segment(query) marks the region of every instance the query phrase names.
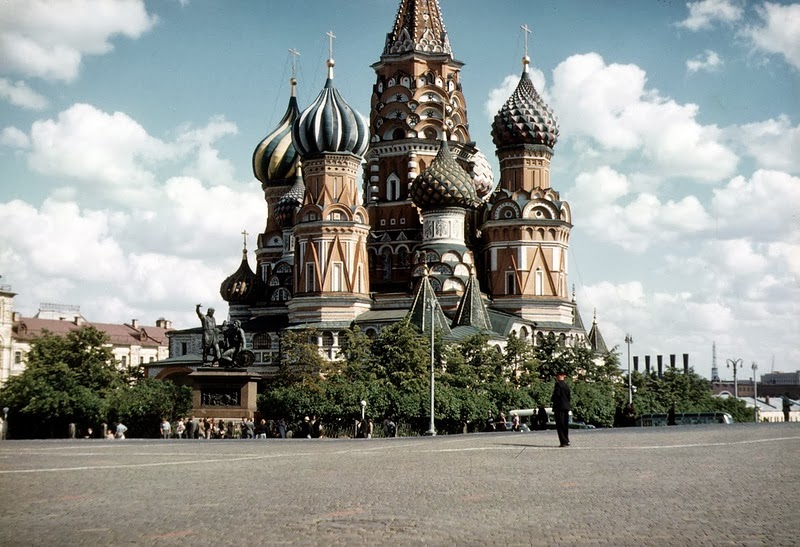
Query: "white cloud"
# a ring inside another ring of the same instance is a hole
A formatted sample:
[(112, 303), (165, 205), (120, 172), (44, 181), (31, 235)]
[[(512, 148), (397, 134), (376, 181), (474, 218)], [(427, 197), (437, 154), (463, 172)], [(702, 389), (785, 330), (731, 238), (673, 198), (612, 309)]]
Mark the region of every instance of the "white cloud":
[(33, 90), (23, 81), (12, 82), (5, 78), (0, 78), (0, 97), (4, 98), (13, 105), (32, 110), (40, 110), (45, 108), (48, 104), (47, 99)]
[(695, 2), (690, 2), (686, 4), (689, 10), (689, 14), (686, 19), (676, 25), (692, 31), (696, 31), (710, 28), (717, 22), (729, 24), (737, 21), (741, 18), (743, 13), (741, 8), (733, 2), (729, 0), (703, 0)]
[(800, 69), (800, 4), (781, 5), (767, 2), (763, 6), (757, 7), (756, 11), (761, 19), (761, 24), (748, 26), (741, 32), (748, 38), (756, 49), (772, 54), (780, 54), (785, 58), (786, 62), (796, 69)]
[(747, 237), (763, 241), (777, 241), (785, 239), (796, 243), (800, 243), (800, 219), (797, 214), (800, 209), (800, 177), (796, 177), (780, 171), (758, 170), (748, 180), (741, 176), (734, 177), (725, 187), (714, 190), (711, 206), (720, 233), (727, 237)]
[[(576, 179), (575, 187), (569, 191), (568, 198), (575, 218), (580, 218), (582, 226), (596, 239), (606, 241), (631, 251), (640, 252), (659, 242), (673, 241), (682, 236), (703, 232), (712, 226), (711, 219), (695, 196), (687, 196), (677, 201), (670, 200), (664, 203), (656, 196), (647, 192), (631, 194), (631, 185), (627, 177), (605, 165), (594, 171), (581, 173)], [(630, 194), (632, 199), (624, 200)]]
[(27, 134), (17, 128), (12, 126), (4, 127), (0, 135), (0, 145), (7, 146), (13, 148), (18, 148), (22, 149), (30, 147), (30, 140)]
[(184, 127), (184, 131), (178, 138), (177, 143), (178, 147), (190, 151), (196, 150), (196, 160), (184, 169), (184, 174), (223, 184), (230, 184), (235, 182), (235, 168), (229, 160), (220, 158), (218, 152), (213, 146), (216, 141), (226, 136), (238, 134), (238, 128), (235, 123), (226, 121), (224, 117), (213, 117), (205, 127), (197, 128)]
[(726, 131), (730, 133), (730, 139), (738, 142), (745, 152), (755, 160), (759, 166), (771, 169), (784, 170), (791, 173), (800, 174), (800, 125), (793, 126), (788, 116), (782, 115), (775, 119), (769, 119), (765, 121), (727, 128)]
[(123, 200), (138, 199), (145, 193), (150, 193), (156, 177), (150, 167), (154, 161), (168, 157), (170, 152), (165, 143), (150, 136), (140, 124), (122, 112), (107, 114), (87, 104), (76, 104), (59, 114), (58, 118), (34, 122), (31, 129), (32, 148), (28, 160), (30, 168), (43, 174), (65, 176), (102, 185), (105, 190)]
[[(520, 74), (513, 74), (505, 77), (499, 86), (490, 90), (487, 98), (484, 104), (484, 110), (489, 121), (493, 121), (495, 116), (516, 89), (520, 81)], [(546, 87), (546, 79), (542, 71), (536, 68), (529, 68), (529, 75), (536, 90), (545, 102), (549, 104), (549, 97)]]
[(28, 0), (24, 2), (0, 2), (0, 73), (16, 73), (31, 77), (70, 82), (77, 78), (84, 55), (102, 55), (114, 49), (110, 40), (117, 35), (135, 39), (152, 28), (157, 17), (149, 15), (143, 0), (72, 0), (68, 2), (56, 0)]
[(700, 71), (708, 71), (710, 72), (718, 69), (724, 63), (716, 52), (712, 50), (707, 50), (702, 54), (698, 55), (693, 58), (686, 61), (687, 70), (691, 73), (694, 73)]
[(720, 141), (721, 132), (715, 125), (702, 125), (696, 121), (699, 108), (693, 104), (682, 105), (671, 99), (661, 97), (656, 90), (646, 88), (646, 73), (635, 65), (606, 64), (601, 56), (595, 53), (570, 56), (554, 69), (554, 83), (551, 92), (556, 113), (560, 118), (563, 134), (573, 137), (587, 136), (607, 151), (641, 152), (644, 167), (664, 177), (690, 177), (700, 181), (713, 182), (734, 174), (739, 158)]

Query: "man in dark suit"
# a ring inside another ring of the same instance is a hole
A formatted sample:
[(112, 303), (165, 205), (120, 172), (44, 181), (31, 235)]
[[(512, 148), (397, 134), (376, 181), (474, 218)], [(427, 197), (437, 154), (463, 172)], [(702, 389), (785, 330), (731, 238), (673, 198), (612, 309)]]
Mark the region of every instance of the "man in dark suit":
[(556, 379), (552, 396), (552, 406), (558, 435), (560, 443), (560, 447), (566, 447), (570, 445), (569, 438), (569, 431), (570, 389), (565, 380), (566, 375), (563, 371), (556, 374)]

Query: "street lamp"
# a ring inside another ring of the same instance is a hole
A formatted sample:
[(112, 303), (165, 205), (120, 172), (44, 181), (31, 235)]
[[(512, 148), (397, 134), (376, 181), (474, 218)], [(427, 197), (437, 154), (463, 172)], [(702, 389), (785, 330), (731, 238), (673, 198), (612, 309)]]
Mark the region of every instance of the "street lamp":
[(367, 406), (367, 402), (365, 400), (361, 400), (360, 402), (361, 410), (361, 417), (362, 421), (364, 420), (365, 416), (365, 407)]
[(632, 404), (632, 394), (631, 371), (631, 367), (630, 346), (633, 342), (633, 338), (630, 334), (626, 334), (625, 338), (625, 342), (627, 346), (628, 374), (629, 404)]
[(754, 393), (754, 415), (755, 423), (758, 423), (758, 413), (757, 390), (757, 377), (756, 373), (758, 366), (756, 362), (753, 362), (751, 366), (753, 371)]
[(431, 348), (430, 363), (430, 420), (429, 429), (426, 433), (426, 435), (435, 436), (436, 434), (434, 419), (434, 365), (435, 361), (434, 344), (434, 322), (435, 300), (433, 297), (429, 302), (430, 312), (430, 337), (431, 335), (430, 344)]
[(737, 370), (737, 363), (739, 368), (743, 367), (742, 366), (742, 358), (738, 359), (727, 359), (727, 368), (733, 368), (734, 388), (734, 395), (738, 400), (738, 393)]

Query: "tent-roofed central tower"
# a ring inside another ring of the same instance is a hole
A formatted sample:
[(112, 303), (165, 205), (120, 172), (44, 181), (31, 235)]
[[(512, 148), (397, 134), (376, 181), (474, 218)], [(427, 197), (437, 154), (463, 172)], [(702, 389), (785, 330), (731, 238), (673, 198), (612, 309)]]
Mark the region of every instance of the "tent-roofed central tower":
[(486, 195), (491, 185), (491, 171), (483, 168), (489, 164), (470, 139), (466, 102), (461, 90), (460, 73), (463, 63), (454, 58), (437, 0), (401, 0), (393, 28), (388, 34), (380, 60), (372, 66), (377, 76), (371, 100), (370, 127), (371, 139), (366, 159), (364, 198), (369, 212), (371, 236), (368, 244), (371, 288), (380, 296), (390, 293), (411, 294), (412, 256), (422, 239), (419, 213), (409, 194), (410, 183), (431, 163), (439, 151), (441, 140), (447, 135), (453, 155), (469, 173), (476, 164), (484, 177), (476, 184), (479, 195)]

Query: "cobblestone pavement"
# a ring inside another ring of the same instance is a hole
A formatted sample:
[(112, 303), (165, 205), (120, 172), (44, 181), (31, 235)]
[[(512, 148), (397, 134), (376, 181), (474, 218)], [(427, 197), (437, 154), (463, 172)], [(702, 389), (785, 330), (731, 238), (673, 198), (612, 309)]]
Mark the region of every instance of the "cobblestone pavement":
[(0, 441), (0, 545), (245, 545), (358, 545), (363, 544), (496, 545), (799, 545), (798, 490), (800, 483), (800, 426), (793, 424), (737, 424), (570, 432), (573, 447), (557, 448), (556, 432), (478, 434), (424, 438), (352, 440), (103, 441)]

